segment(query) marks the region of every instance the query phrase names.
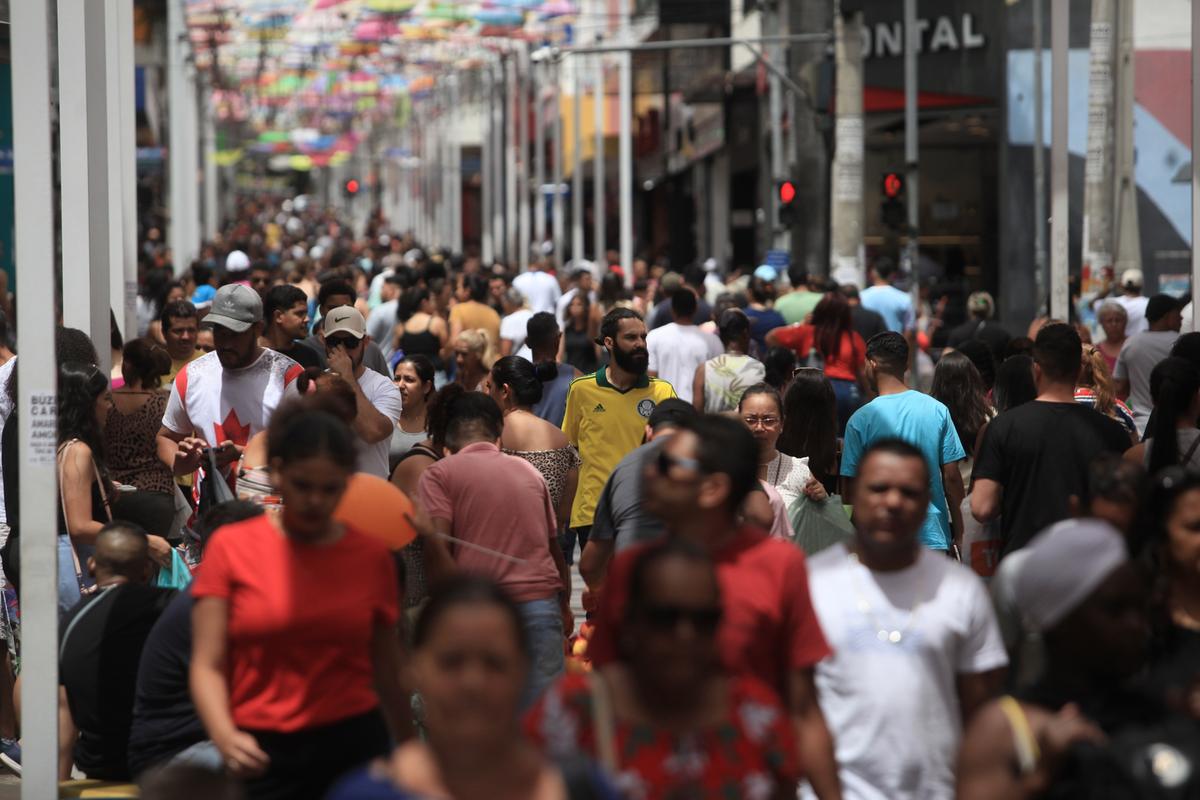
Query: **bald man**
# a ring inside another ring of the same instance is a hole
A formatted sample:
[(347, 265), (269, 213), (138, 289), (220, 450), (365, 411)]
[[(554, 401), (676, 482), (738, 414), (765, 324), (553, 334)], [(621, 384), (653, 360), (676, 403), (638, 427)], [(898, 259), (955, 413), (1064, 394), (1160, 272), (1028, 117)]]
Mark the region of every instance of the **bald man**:
[[(96, 593), (83, 598), (61, 623), (60, 682), (65, 693), (69, 719), (59, 710), (63, 731), (60, 735), (62, 777), (69, 777), (72, 762), (91, 779), (130, 780), (127, 751), (138, 666), (143, 647), (151, 628), (176, 592), (148, 585), (154, 572), (145, 531), (132, 523), (114, 522), (104, 527), (96, 538), (94, 555), (88, 559), (88, 568), (96, 582)], [(77, 739), (71, 735), (69, 722), (79, 731)]]

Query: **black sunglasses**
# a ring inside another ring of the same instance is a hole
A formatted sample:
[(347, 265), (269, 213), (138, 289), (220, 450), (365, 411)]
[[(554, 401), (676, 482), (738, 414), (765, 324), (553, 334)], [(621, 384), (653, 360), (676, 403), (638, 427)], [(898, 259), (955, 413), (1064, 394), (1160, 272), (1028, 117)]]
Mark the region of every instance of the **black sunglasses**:
[(335, 348), (340, 346), (348, 350), (354, 349), (362, 340), (351, 336), (334, 336), (325, 338), (326, 346)]
[(686, 621), (697, 635), (710, 636), (715, 634), (722, 616), (722, 610), (718, 607), (697, 609), (666, 605), (647, 605), (642, 610), (642, 617), (650, 627), (660, 632), (676, 632), (681, 622)]
[(660, 450), (655, 462), (658, 473), (663, 476), (668, 476), (672, 467), (677, 466), (683, 467), (699, 473), (704, 473), (705, 470), (703, 466), (698, 460), (694, 459), (671, 455), (664, 450)]

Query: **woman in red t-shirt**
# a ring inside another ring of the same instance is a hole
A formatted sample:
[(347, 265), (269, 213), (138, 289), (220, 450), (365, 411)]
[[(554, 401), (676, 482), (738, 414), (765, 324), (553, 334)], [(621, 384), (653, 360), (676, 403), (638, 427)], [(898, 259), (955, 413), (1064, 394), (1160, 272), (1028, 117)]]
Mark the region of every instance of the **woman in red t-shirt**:
[(284, 503), (279, 518), (265, 516), (221, 528), (209, 544), (192, 589), (195, 598), (191, 690), (200, 717), (230, 772), (244, 780), (248, 798), (321, 798), (340, 774), (389, 750), (388, 722), (397, 737), (408, 733), (407, 697), (399, 684), (400, 651), (397, 627), (399, 588), (392, 556), (384, 544), (336, 521), (332, 516), (358, 460), (353, 437), (346, 425), (309, 398), (276, 411), (268, 431), (268, 452), (273, 481)]
[(851, 307), (841, 293), (833, 292), (825, 296), (814, 309), (811, 324), (797, 324), (773, 330), (767, 334), (766, 341), (769, 346), (783, 346), (794, 350), (802, 361), (809, 358), (809, 366), (823, 365), (824, 373), (833, 386), (837, 400), (839, 435), (843, 434), (849, 418), (862, 403), (862, 389), (865, 385), (864, 371), (866, 344), (853, 327)]
[(588, 675), (566, 675), (544, 695), (526, 719), (526, 732), (553, 758), (568, 758), (581, 754), (594, 759), (611, 774), (620, 794), (651, 800), (685, 797), (695, 800), (716, 800), (730, 797), (795, 798), (800, 773), (793, 724), (773, 689), (753, 676), (727, 676), (720, 667), (715, 639), (723, 612), (716, 575), (710, 559), (692, 544), (671, 536), (641, 553), (632, 567), (617, 659)]

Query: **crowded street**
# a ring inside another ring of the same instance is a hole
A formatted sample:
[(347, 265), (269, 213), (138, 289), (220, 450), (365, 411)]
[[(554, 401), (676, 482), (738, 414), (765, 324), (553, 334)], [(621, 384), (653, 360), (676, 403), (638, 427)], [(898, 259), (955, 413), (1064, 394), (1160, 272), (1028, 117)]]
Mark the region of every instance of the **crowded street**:
[(0, 800), (1200, 800), (1200, 279), (1200, 61), (1198, 0), (807, 0), (792, 2), (633, 0), (0, 0)]

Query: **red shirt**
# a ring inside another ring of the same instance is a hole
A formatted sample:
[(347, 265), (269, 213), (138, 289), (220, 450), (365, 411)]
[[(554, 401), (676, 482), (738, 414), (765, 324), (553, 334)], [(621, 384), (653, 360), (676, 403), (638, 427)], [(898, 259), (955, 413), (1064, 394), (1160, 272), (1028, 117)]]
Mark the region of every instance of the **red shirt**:
[[(730, 674), (755, 676), (786, 698), (788, 673), (812, 667), (831, 653), (818, 621), (809, 595), (807, 571), (803, 552), (790, 542), (772, 538), (757, 528), (741, 526), (734, 539), (712, 555), (722, 596), (723, 612), (717, 644), (723, 664)], [(588, 651), (597, 667), (617, 659), (618, 627), (624, 616), (630, 573), (639, 553), (648, 545), (628, 549), (614, 559), (606, 580)]]
[[(844, 332), (840, 337), (836, 354), (824, 355), (825, 373), (828, 378), (852, 381), (856, 380), (857, 371), (861, 369), (865, 362), (865, 343), (860, 335), (855, 331)], [(802, 360), (807, 358), (814, 345), (815, 328), (811, 325), (803, 324), (795, 324), (779, 330), (775, 335), (780, 345), (794, 350)]]
[[(666, 800), (683, 797), (695, 800), (778, 796), (783, 788), (793, 795), (800, 776), (794, 726), (774, 691), (751, 677), (737, 677), (729, 680), (728, 710), (723, 720), (686, 736), (647, 724), (614, 720), (613, 736), (618, 763), (614, 780), (617, 790), (647, 800)], [(595, 759), (598, 754), (590, 684), (586, 675), (566, 675), (546, 692), (523, 722), (528, 737), (553, 759), (583, 754)]]
[(399, 616), (399, 588), (392, 555), (383, 544), (351, 527), (332, 545), (307, 545), (288, 538), (267, 517), (256, 518), (220, 528), (209, 543), (191, 589), (195, 598), (218, 597), (228, 601), (228, 646), (227, 673), (233, 719), (239, 728), (287, 732), (324, 725), (368, 712), (380, 703), (375, 691), (370, 642), (376, 625), (395, 625)]
[(527, 460), (502, 453), (494, 443), (475, 442), (428, 467), (419, 480), (418, 489), (421, 502), (430, 519), (449, 521), (452, 536), (524, 560), (519, 564), (484, 552), (450, 543), (455, 562), (462, 570), (485, 576), (496, 582), (518, 603), (552, 598), (564, 587), (550, 549), (550, 542), (557, 534), (556, 517), (546, 479)]

